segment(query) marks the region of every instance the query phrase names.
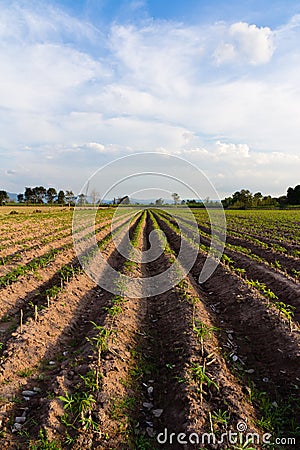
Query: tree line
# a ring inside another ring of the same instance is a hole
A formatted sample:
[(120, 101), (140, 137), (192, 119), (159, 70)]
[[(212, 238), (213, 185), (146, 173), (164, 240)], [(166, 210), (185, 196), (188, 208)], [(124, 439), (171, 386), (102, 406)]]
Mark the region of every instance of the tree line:
[[(42, 186), (37, 186), (32, 188), (30, 187), (26, 187), (24, 193), (19, 193), (17, 196), (17, 200), (19, 204), (32, 205), (40, 205), (44, 204), (53, 205), (53, 204), (62, 205), (68, 204), (69, 206), (75, 204), (76, 197), (72, 190), (66, 190), (66, 193), (62, 190), (57, 191), (54, 187), (50, 187), (47, 189)], [(8, 193), (4, 190), (0, 190), (0, 206), (10, 201)]]
[(274, 208), (278, 207), (283, 208), (289, 206), (295, 206), (300, 205), (300, 185), (297, 185), (295, 188), (289, 187), (286, 194), (279, 197), (273, 197), (269, 195), (264, 196), (259, 192), (253, 194), (249, 190), (245, 189), (235, 192), (233, 195), (222, 200), (223, 207), (226, 209), (229, 208), (238, 209), (261, 208)]
[[(248, 189), (243, 189), (222, 200), (223, 207), (226, 209), (230, 208), (235, 209), (264, 208), (274, 208), (279, 207), (283, 208), (289, 206), (300, 206), (300, 184), (295, 187), (288, 187), (287, 194), (279, 197), (273, 197), (269, 195), (264, 196), (259, 192), (253, 194)], [(75, 196), (72, 190), (58, 191), (53, 187), (46, 188), (42, 186), (26, 187), (24, 193), (17, 194), (17, 200), (19, 204), (32, 205), (40, 205), (44, 204), (53, 205), (65, 205), (74, 206), (75, 202), (83, 204), (87, 203), (86, 195), (82, 194)], [(172, 196), (175, 206), (179, 203), (194, 207), (216, 206), (215, 202), (210, 201), (207, 198), (203, 203), (196, 200), (182, 200), (180, 203), (180, 197), (177, 193), (173, 193)], [(0, 190), (0, 206), (10, 201), (8, 193), (4, 190)], [(114, 200), (113, 204), (130, 204), (129, 196), (125, 196)], [(155, 201), (156, 206), (161, 206), (165, 201), (161, 198)], [(96, 195), (92, 195), (94, 204), (99, 204), (101, 200), (96, 201)]]

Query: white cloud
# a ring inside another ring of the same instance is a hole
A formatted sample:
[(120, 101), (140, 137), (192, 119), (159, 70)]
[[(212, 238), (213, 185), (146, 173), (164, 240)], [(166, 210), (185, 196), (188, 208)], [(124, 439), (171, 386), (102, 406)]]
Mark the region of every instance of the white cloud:
[(224, 63), (231, 62), (235, 59), (237, 58), (237, 52), (233, 44), (227, 43), (222, 42), (215, 51), (213, 55), (218, 65)]
[(269, 27), (263, 27), (259, 28), (255, 25), (250, 25), (244, 22), (240, 22), (230, 25), (229, 34), (232, 38), (239, 55), (249, 61), (250, 64), (263, 64), (269, 62), (271, 59), (274, 51), (273, 34)]
[(238, 144), (226, 143), (218, 141), (216, 143), (217, 148), (217, 152), (219, 155), (223, 155), (231, 157), (240, 157), (249, 158), (249, 146), (246, 144)]
[[(165, 21), (145, 20), (136, 26), (115, 23), (106, 30), (99, 31), (83, 20), (69, 16), (57, 8), (44, 4), (43, 8), (29, 2), (6, 2), (0, 12), (0, 144), (7, 154), (1, 165), (4, 171), (17, 166), (14, 162), (18, 159), (26, 169), (20, 183), (28, 182), (31, 166), (50, 180), (59, 179), (58, 169), (71, 162), (72, 168), (69, 184), (77, 177), (85, 176), (94, 166), (115, 156), (132, 152), (162, 149), (166, 152), (182, 154), (206, 168), (222, 189), (234, 181), (246, 184), (259, 180), (264, 167), (271, 181), (277, 180), (283, 188), (289, 175), (296, 182), (299, 171), (298, 146), (300, 139), (300, 58), (299, 43), (300, 37), (299, 16), (292, 17), (289, 23), (273, 29), (243, 22), (191, 25)], [(130, 4), (134, 10), (143, 7), (143, 2), (135, 1)], [(282, 174), (281, 166), (285, 168), (287, 175)]]
[(98, 152), (101, 153), (105, 152), (106, 150), (105, 146), (102, 144), (93, 142), (91, 143), (86, 144), (86, 147), (89, 149), (93, 149)]

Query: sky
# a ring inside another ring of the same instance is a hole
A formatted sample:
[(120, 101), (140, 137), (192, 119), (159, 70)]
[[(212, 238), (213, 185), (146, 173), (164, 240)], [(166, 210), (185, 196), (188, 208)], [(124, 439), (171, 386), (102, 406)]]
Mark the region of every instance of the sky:
[[(300, 2), (293, 0), (250, 0), (244, 1), (214, 0), (128, 0), (47, 0), (0, 0), (0, 188), (12, 192), (24, 192), (24, 187), (40, 185), (79, 192), (86, 181), (97, 169), (117, 158), (135, 153), (158, 152), (183, 158), (199, 167), (214, 185), (221, 198), (243, 188), (273, 195), (283, 195), (289, 187), (300, 183)], [(167, 158), (160, 170), (168, 173)], [(197, 187), (197, 177), (189, 181)]]

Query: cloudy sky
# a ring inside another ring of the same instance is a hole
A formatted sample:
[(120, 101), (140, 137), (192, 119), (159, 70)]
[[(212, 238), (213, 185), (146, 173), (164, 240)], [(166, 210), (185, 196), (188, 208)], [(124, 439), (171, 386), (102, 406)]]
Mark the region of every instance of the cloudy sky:
[[(12, 1), (0, 0), (0, 188), (13, 192), (23, 192), (25, 186), (45, 185), (79, 192), (86, 179), (98, 168), (114, 159), (131, 153), (153, 151), (174, 154), (194, 163), (210, 178), (221, 197), (243, 188), (275, 195), (285, 193), (286, 188), (300, 183), (300, 2), (293, 0), (249, 0), (244, 2), (223, 0), (84, 0)], [(167, 163), (160, 171), (168, 171)]]

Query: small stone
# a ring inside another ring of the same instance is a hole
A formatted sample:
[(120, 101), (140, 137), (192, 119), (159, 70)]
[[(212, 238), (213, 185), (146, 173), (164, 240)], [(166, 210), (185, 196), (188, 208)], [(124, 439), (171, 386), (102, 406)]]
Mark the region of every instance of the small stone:
[(234, 355), (233, 354), (232, 359), (235, 363), (238, 359), (238, 356), (237, 355)]
[(19, 423), (24, 423), (26, 419), (27, 418), (22, 416), (20, 417), (16, 417), (15, 419), (15, 423), (21, 424)]
[(156, 409), (152, 411), (152, 413), (154, 416), (154, 417), (158, 418), (162, 415), (163, 411), (163, 409)]
[(35, 392), (31, 390), (24, 390), (23, 392), (22, 390), (22, 395), (26, 397), (31, 397), (37, 394), (35, 393), (37, 392)]
[(154, 383), (154, 380), (150, 379), (152, 380), (148, 380), (148, 384), (149, 382), (150, 384)]
[(231, 340), (233, 340), (233, 335), (230, 333), (228, 333), (228, 338)]
[(33, 391), (37, 393), (40, 392), (41, 392), (41, 389), (39, 387), (35, 387), (34, 386)]
[(18, 423), (14, 423), (13, 430), (12, 429), (13, 433), (15, 431), (20, 431), (22, 428), (22, 424)]
[(25, 401), (30, 401), (31, 397), (23, 396), (25, 397), (23, 397)]
[(268, 377), (264, 377), (262, 381), (266, 383), (269, 382), (269, 378)]
[(151, 385), (147, 390), (147, 391), (150, 397), (151, 396), (152, 396), (154, 389)]
[(254, 369), (247, 369), (249, 370), (245, 370), (245, 372), (251, 374), (255, 372)]
[(64, 351), (63, 354), (63, 356), (66, 356), (68, 353), (68, 351)]
[(149, 410), (153, 408), (153, 404), (149, 402), (144, 402), (143, 405), (143, 407)]
[(49, 365), (55, 365), (55, 361), (49, 361)]
[(149, 437), (153, 438), (154, 436), (155, 438), (155, 432), (153, 428), (152, 427), (148, 427), (147, 426), (146, 431)]

